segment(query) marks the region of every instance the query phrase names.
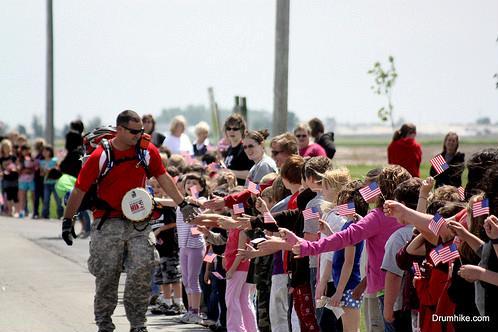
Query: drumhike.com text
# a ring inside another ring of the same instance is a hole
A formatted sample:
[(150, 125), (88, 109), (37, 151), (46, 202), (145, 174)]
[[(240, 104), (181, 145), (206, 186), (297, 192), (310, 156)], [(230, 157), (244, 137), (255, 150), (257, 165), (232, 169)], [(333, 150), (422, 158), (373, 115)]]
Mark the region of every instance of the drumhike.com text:
[(461, 314), (456, 314), (448, 316), (444, 316), (433, 314), (432, 317), (432, 321), (447, 322), (488, 322), (490, 321), (489, 316), (468, 316)]

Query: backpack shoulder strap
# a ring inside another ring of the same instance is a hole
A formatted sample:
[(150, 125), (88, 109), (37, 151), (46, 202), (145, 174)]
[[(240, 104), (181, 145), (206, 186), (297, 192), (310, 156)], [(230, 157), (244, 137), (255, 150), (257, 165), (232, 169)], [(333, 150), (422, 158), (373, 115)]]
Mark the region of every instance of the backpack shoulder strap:
[(107, 175), (114, 165), (114, 158), (110, 141), (105, 138), (101, 140), (101, 144), (103, 148), (103, 152), (100, 157), (99, 162), (99, 176), (98, 181), (100, 181), (103, 177)]

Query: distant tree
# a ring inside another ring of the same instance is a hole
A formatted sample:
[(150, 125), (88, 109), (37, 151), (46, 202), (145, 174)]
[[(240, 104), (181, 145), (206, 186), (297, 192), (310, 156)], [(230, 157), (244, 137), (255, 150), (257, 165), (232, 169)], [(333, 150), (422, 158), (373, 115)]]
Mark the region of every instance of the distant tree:
[(8, 131), (9, 127), (5, 122), (1, 121), (0, 122), (0, 136), (5, 136)]
[(476, 124), (483, 125), (490, 125), (491, 123), (491, 119), (488, 117), (481, 117), (476, 120)]
[(31, 124), (33, 132), (34, 137), (44, 137), (44, 130), (43, 125), (39, 116), (38, 115), (34, 115), (32, 120), (32, 124)]
[(291, 132), (293, 132), (294, 128), (299, 124), (300, 120), (297, 115), (293, 112), (292, 111), (288, 111), (287, 122), (287, 130)]
[(337, 124), (337, 123), (334, 117), (326, 117), (324, 121), (325, 129), (326, 131), (330, 131), (334, 132), (336, 128)]
[(394, 59), (391, 55), (388, 59), (390, 68), (385, 70), (379, 62), (374, 63), (374, 67), (367, 72), (374, 77), (374, 83), (371, 87), (375, 94), (385, 96), (387, 99), (387, 106), (381, 107), (377, 112), (378, 117), (384, 122), (390, 120), (393, 131), (394, 131), (395, 127), (393, 115), (392, 94), (393, 88), (397, 79), (398, 75), (395, 68)]
[[(165, 128), (175, 116), (180, 115), (185, 117), (189, 126), (193, 126), (201, 121), (205, 121), (210, 124), (211, 122), (211, 112), (205, 105), (189, 105), (185, 108), (181, 108), (177, 107), (165, 109), (162, 110), (160, 115), (156, 119), (157, 124), (159, 124), (159, 127)], [(248, 109), (248, 125), (249, 129), (261, 129), (268, 128), (271, 132), (272, 124), (272, 114), (265, 110), (258, 110)], [(288, 127), (290, 131), (296, 126), (299, 121), (299, 119), (294, 112), (288, 112)], [(223, 125), (226, 118), (232, 113), (232, 109), (219, 109), (220, 115), (221, 125)]]
[(19, 134), (28, 136), (27, 134), (27, 130), (25, 126), (21, 124), (20, 124), (17, 126), (17, 130)]
[(87, 133), (88, 132), (92, 130), (101, 126), (102, 126), (102, 122), (101, 118), (97, 116), (89, 120), (89, 122), (85, 125), (85, 129)]
[(61, 130), (60, 135), (60, 137), (65, 137), (65, 136), (68, 132), (70, 128), (69, 124), (66, 123)]

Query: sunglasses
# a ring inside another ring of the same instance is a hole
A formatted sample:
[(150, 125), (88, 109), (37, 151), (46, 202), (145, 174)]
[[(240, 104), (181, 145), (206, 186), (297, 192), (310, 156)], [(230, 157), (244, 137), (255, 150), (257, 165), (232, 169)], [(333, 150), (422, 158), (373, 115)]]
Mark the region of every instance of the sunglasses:
[(132, 129), (122, 125), (120, 126), (122, 127), (128, 131), (133, 135), (142, 134), (144, 133), (144, 128), (138, 129)]
[(272, 156), (276, 156), (281, 153), (284, 151), (282, 151), (272, 150), (271, 152)]
[(246, 149), (251, 149), (255, 147), (255, 145), (250, 144), (248, 145), (243, 145), (243, 149), (245, 150)]
[(240, 131), (240, 127), (226, 127), (226, 131)]
[(298, 138), (304, 138), (308, 137), (308, 135), (294, 135)]

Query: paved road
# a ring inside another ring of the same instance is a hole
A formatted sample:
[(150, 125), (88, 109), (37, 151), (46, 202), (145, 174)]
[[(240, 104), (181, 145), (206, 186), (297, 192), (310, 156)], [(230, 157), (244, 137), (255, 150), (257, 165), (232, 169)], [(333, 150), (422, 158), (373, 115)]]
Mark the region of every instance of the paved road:
[[(87, 271), (86, 262), (88, 255), (88, 239), (75, 241), (72, 247), (66, 246), (60, 237), (60, 221), (46, 220), (17, 219), (0, 217), (0, 331), (19, 332), (93, 332), (97, 330), (93, 318), (94, 277)], [(195, 325), (176, 324), (172, 317), (148, 315), (148, 328), (150, 332), (159, 331), (186, 331), (199, 332), (208, 330)], [(118, 332), (129, 332), (129, 325), (122, 305), (123, 283), (125, 275), (123, 273), (119, 290), (119, 302), (113, 317)]]

